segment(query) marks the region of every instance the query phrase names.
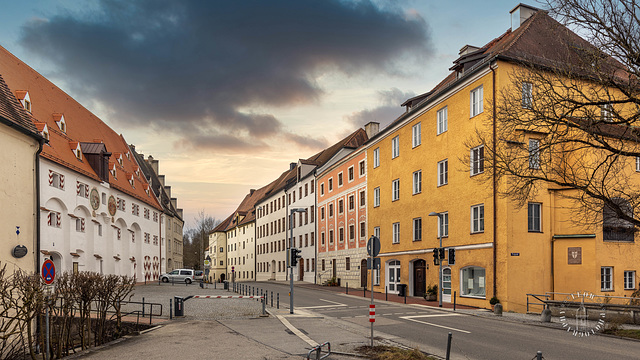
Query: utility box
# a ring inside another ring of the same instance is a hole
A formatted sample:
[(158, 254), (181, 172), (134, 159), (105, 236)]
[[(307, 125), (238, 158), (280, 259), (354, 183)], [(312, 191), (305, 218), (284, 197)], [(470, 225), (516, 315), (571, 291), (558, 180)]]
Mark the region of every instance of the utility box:
[(228, 281), (224, 281), (224, 290), (228, 290), (229, 288), (229, 283)]
[(402, 297), (406, 296), (406, 291), (407, 285), (405, 284), (396, 284), (398, 291), (398, 296)]
[(174, 299), (174, 313), (176, 317), (180, 317), (184, 316), (184, 299), (181, 297), (175, 296)]

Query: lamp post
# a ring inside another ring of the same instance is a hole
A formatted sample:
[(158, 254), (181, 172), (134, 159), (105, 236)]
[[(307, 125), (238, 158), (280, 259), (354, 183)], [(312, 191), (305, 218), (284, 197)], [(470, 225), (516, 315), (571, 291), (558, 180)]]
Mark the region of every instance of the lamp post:
[(290, 219), (289, 223), (290, 229), (290, 233), (289, 254), (288, 252), (289, 259), (288, 259), (290, 271), (290, 314), (294, 314), (293, 295), (294, 297), (293, 289), (294, 285), (293, 280), (293, 267), (291, 263), (291, 249), (294, 247), (293, 226), (294, 213), (299, 212), (304, 212), (307, 210), (304, 208), (291, 208), (290, 211)]
[[(438, 293), (439, 307), (442, 307), (443, 302), (442, 301), (442, 296), (443, 292), (442, 287), (442, 263), (444, 259), (439, 259), (439, 278)], [(438, 231), (439, 243), (439, 247), (442, 248), (442, 232), (440, 227), (442, 226), (443, 222), (442, 218), (444, 214), (435, 212), (431, 212), (428, 216), (437, 216), (438, 218)]]

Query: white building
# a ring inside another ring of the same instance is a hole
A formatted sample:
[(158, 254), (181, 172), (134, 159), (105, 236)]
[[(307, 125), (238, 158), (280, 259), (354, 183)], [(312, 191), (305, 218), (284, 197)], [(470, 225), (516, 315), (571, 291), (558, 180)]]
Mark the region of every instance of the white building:
[[(315, 244), (316, 240), (316, 226), (315, 222), (316, 212), (315, 181), (314, 171), (316, 167), (315, 163), (305, 160), (299, 160), (297, 167), (297, 171), (296, 182), (287, 189), (287, 193), (288, 215), (292, 209), (304, 209), (304, 212), (298, 212), (294, 213), (292, 224), (293, 230), (294, 247), (301, 250), (301, 256), (294, 272), (294, 280), (315, 283), (316, 248)], [(291, 231), (286, 235), (290, 236)]]

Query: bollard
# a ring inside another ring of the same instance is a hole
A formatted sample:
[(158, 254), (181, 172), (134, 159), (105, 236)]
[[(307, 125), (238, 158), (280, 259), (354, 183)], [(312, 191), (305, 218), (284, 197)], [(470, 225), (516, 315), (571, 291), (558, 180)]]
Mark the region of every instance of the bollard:
[(214, 281), (214, 289), (217, 289), (217, 281)]
[(273, 290), (271, 293), (271, 307), (273, 307)]
[(494, 305), (494, 314), (497, 316), (502, 316), (503, 310), (502, 304), (498, 303)]
[(262, 300), (262, 315), (265, 316), (266, 314), (266, 312), (265, 308), (266, 298), (263, 297)]
[(145, 314), (145, 299), (143, 296), (142, 301), (142, 315), (144, 318)]
[(348, 283), (348, 282), (346, 282), (346, 294), (348, 294), (348, 288), (349, 290)]
[(450, 331), (448, 334), (447, 348), (446, 353), (446, 360), (450, 360), (450, 352), (451, 346), (452, 334)]
[(363, 289), (363, 297), (366, 297), (366, 285)]
[(277, 309), (279, 309), (279, 293), (277, 293)]
[(456, 309), (456, 291), (454, 291), (453, 311), (457, 310)]
[(404, 296), (404, 304), (406, 304), (406, 295), (408, 291), (405, 289)]
[(540, 360), (544, 359), (542, 357), (542, 352), (540, 351), (538, 351), (536, 355), (536, 360)]
[(386, 285), (385, 288), (385, 301), (388, 301), (388, 289)]
[(551, 322), (551, 310), (546, 307), (545, 308), (541, 314), (541, 321), (544, 322), (548, 323)]
[(170, 319), (171, 320), (173, 316), (172, 315), (172, 305), (173, 301), (174, 300), (170, 299), (169, 307), (169, 311)]

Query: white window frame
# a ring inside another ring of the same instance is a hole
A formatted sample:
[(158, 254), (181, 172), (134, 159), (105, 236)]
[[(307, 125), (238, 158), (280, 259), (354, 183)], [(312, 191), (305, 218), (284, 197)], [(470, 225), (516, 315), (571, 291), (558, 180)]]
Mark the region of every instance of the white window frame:
[(635, 161), (636, 159), (636, 172), (640, 172), (640, 156), (636, 156)]
[(613, 291), (614, 287), (613, 286), (613, 267), (609, 266), (602, 266), (601, 269), (601, 291)]
[(526, 109), (531, 109), (532, 107), (532, 92), (533, 84), (529, 82), (523, 82), (522, 85), (522, 107)]
[(392, 243), (395, 244), (399, 244), (400, 240), (400, 224), (399, 222), (395, 222), (392, 226), (393, 226), (393, 238)]
[(602, 120), (606, 122), (612, 122), (613, 120), (613, 109), (611, 104), (603, 104), (601, 107), (601, 112)]
[(447, 131), (448, 129), (448, 107), (446, 106), (437, 111), (437, 135), (439, 135)]
[(483, 111), (483, 87), (482, 85), (470, 91), (470, 119), (482, 113)]
[(376, 187), (375, 189), (374, 187), (374, 207), (379, 207), (380, 205), (380, 187)]
[(351, 165), (348, 169), (347, 173), (348, 175), (348, 182), (350, 183), (354, 181), (355, 177), (355, 169), (354, 165)]
[[(328, 186), (328, 192), (332, 192), (333, 190), (333, 177), (329, 178), (327, 184), (328, 184), (327, 188)], [(294, 200), (293, 200), (295, 203), (295, 196), (294, 194)]]
[(477, 205), (471, 206), (471, 230), (470, 228), (472, 234), (484, 232), (484, 204), (479, 204)]
[(412, 148), (414, 148), (420, 145), (421, 145), (421, 122), (419, 122), (412, 126)]
[(51, 186), (58, 189), (64, 190), (64, 186), (62, 184), (63, 175), (60, 175), (62, 174), (56, 172), (50, 171), (50, 176), (52, 179), (50, 186)]
[(542, 211), (542, 203), (530, 202), (528, 205), (528, 232), (543, 232), (541, 227), (542, 223), (541, 209)]
[(339, 172), (337, 176), (338, 189), (344, 185), (344, 177), (343, 172)]
[(540, 141), (537, 139), (529, 139), (529, 148), (528, 146), (529, 154), (529, 168), (532, 169), (540, 169)]
[(449, 212), (442, 212), (438, 218), (438, 236), (444, 237), (448, 237), (449, 224), (448, 213)]
[[(360, 208), (364, 208), (366, 205), (366, 194), (365, 190), (361, 190), (359, 193), (359, 204), (358, 204)], [(364, 198), (364, 202), (363, 200)]]
[(480, 145), (471, 149), (470, 154), (470, 172), (471, 176), (475, 176), (484, 172), (484, 145)]
[(422, 241), (422, 219), (423, 218), (419, 217), (413, 219), (413, 241)]
[(413, 179), (413, 196), (422, 192), (422, 174), (421, 170), (419, 170), (414, 172), (412, 177)]
[(373, 150), (373, 167), (376, 168), (380, 166), (380, 149), (379, 147)]
[(380, 228), (381, 227), (378, 226), (374, 227), (374, 236), (376, 236), (379, 240), (380, 238)]
[(397, 135), (393, 138), (392, 139), (392, 159), (397, 158), (399, 155), (399, 135)]
[(627, 290), (633, 290), (637, 287), (635, 287), (636, 280), (636, 271), (627, 270), (625, 271), (624, 272), (624, 289)]
[[(486, 277), (486, 269), (481, 267), (475, 266), (469, 266), (461, 269), (460, 272), (460, 286), (461, 296), (468, 297), (482, 298), (486, 298), (486, 288), (487, 284)], [(468, 275), (470, 271), (474, 274), (473, 278)], [(475, 273), (481, 271), (482, 273), (477, 276)], [(480, 281), (480, 277), (484, 279), (483, 281)]]
[(437, 166), (438, 170), (438, 187), (440, 186), (447, 185), (448, 183), (448, 159), (444, 159), (444, 160), (438, 162)]
[(400, 194), (400, 180), (398, 179), (396, 179), (392, 181), (392, 201), (396, 201), (399, 200)]
[(365, 160), (361, 160), (358, 164), (359, 164), (359, 177), (361, 177), (365, 176), (366, 172), (366, 169)]

